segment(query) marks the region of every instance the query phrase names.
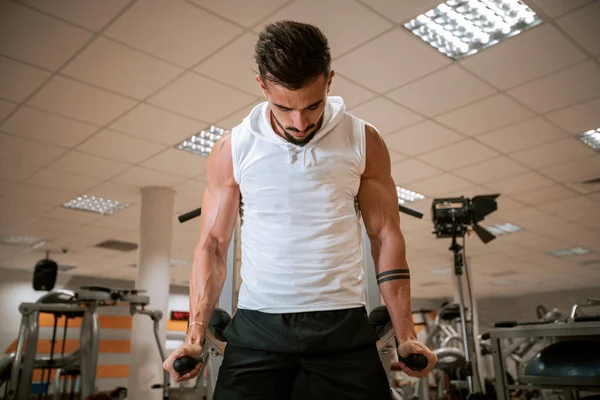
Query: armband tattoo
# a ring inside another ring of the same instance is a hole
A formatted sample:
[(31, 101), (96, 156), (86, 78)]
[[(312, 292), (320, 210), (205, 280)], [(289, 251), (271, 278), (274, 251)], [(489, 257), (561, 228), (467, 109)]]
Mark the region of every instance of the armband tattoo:
[(410, 279), (409, 269), (396, 269), (382, 272), (376, 275), (377, 279), (378, 285), (384, 282), (392, 280), (406, 279)]

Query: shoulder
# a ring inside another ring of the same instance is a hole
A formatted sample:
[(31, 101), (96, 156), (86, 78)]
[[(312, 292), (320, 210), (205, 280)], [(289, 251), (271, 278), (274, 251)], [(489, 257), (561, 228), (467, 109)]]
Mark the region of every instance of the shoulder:
[(234, 181), (232, 154), (232, 131), (227, 131), (222, 136), (214, 145), (208, 157), (207, 172), (207, 179), (215, 179), (219, 182), (224, 183)]
[(366, 162), (365, 169), (363, 176), (367, 176), (377, 175), (382, 170), (386, 170), (390, 168), (390, 156), (387, 147), (383, 138), (373, 126), (366, 124), (365, 127), (365, 144)]

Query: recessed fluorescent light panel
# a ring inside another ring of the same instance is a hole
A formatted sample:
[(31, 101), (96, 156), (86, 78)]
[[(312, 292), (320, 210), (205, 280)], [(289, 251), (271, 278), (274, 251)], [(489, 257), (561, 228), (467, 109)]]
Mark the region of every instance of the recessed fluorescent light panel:
[(111, 215), (120, 210), (129, 206), (129, 203), (122, 203), (118, 201), (94, 196), (83, 195), (63, 204), (64, 208), (80, 211), (95, 213), (103, 215)]
[(172, 259), (171, 258), (170, 263), (171, 267), (185, 265), (190, 264), (192, 263), (188, 260)]
[(557, 257), (566, 257), (580, 255), (585, 255), (590, 253), (591, 251), (588, 249), (581, 247), (575, 247), (571, 248), (563, 249), (555, 251), (549, 253)]
[(523, 1), (517, 0), (449, 0), (404, 24), (404, 27), (442, 53), (455, 60), (461, 59), (493, 45), (505, 39), (518, 34), (539, 24), (541, 20)]
[(37, 248), (42, 246), (48, 242), (44, 239), (33, 237), (9, 236), (11, 235), (0, 235), (0, 244), (26, 247)]
[(178, 149), (190, 152), (199, 155), (208, 156), (216, 142), (222, 137), (225, 132), (223, 128), (212, 126), (204, 130), (203, 130), (176, 146)]
[(399, 204), (403, 204), (407, 202), (411, 202), (426, 198), (423, 195), (399, 186), (397, 186), (397, 192)]
[(522, 230), (520, 227), (510, 223), (503, 223), (505, 224), (500, 224), (492, 226), (487, 228), (488, 231), (497, 236), (512, 233), (518, 232)]
[(590, 147), (595, 150), (600, 152), (600, 128), (594, 130), (590, 130), (579, 135), (579, 138), (582, 142)]

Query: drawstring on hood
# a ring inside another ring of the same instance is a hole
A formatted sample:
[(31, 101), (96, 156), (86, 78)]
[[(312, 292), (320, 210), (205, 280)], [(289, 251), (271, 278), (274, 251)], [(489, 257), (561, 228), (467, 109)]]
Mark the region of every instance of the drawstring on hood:
[(319, 130), (311, 140), (305, 146), (299, 146), (291, 143), (277, 134), (272, 127), (270, 120), (270, 112), (268, 106), (268, 102), (264, 102), (254, 107), (250, 113), (242, 122), (243, 127), (254, 135), (278, 146), (287, 151), (289, 164), (293, 164), (301, 159), (303, 169), (316, 165), (317, 162), (314, 149), (321, 139), (339, 123), (344, 114), (346, 109), (342, 97), (330, 96), (326, 98), (326, 104), (323, 116), (323, 121)]

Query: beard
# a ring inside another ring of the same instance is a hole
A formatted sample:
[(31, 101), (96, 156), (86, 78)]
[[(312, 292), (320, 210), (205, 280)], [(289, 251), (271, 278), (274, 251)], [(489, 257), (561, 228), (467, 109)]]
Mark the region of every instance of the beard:
[(293, 127), (289, 127), (285, 128), (275, 116), (271, 111), (271, 116), (287, 140), (291, 143), (298, 146), (302, 147), (306, 145), (316, 134), (320, 128), (323, 120), (323, 114), (319, 119), (318, 123), (309, 125), (306, 129), (307, 134), (301, 139), (294, 137), (290, 132), (298, 133), (300, 131)]

